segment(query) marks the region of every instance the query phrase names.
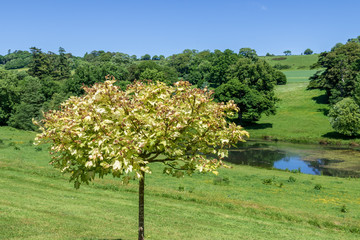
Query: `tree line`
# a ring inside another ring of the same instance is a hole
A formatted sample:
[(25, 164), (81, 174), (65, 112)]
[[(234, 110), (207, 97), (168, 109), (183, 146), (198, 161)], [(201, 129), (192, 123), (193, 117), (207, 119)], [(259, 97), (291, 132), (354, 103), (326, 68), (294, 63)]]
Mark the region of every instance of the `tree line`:
[[(83, 86), (91, 86), (96, 83), (105, 81), (106, 76), (113, 76), (118, 80), (115, 84), (123, 89), (135, 80), (148, 80), (165, 82), (166, 84), (171, 85), (181, 79), (185, 80), (200, 88), (208, 87), (216, 92), (214, 96), (217, 101), (226, 101), (233, 99), (240, 108), (240, 113), (235, 120), (243, 124), (259, 120), (262, 114), (275, 114), (276, 110), (275, 105), (278, 100), (274, 94), (274, 88), (276, 84), (286, 84), (286, 78), (283, 73), (273, 68), (266, 62), (258, 57), (255, 50), (250, 48), (243, 48), (237, 53), (228, 49), (223, 51), (217, 50), (212, 51), (207, 50), (201, 51), (187, 49), (178, 54), (174, 54), (166, 58), (162, 54), (151, 57), (148, 53), (138, 58), (134, 55), (118, 52), (93, 51), (81, 57), (75, 57), (60, 47), (58, 53), (44, 52), (40, 48), (32, 47), (29, 51), (18, 51), (10, 52), (4, 56), (0, 56), (0, 73), (0, 126), (8, 125), (16, 128), (28, 130), (34, 130), (38, 128), (32, 124), (32, 119), (41, 119), (44, 112), (53, 109), (60, 109), (60, 103), (72, 96), (79, 96), (84, 94)], [(20, 67), (24, 69), (12, 70)], [(16, 62), (21, 63), (14, 67)]]

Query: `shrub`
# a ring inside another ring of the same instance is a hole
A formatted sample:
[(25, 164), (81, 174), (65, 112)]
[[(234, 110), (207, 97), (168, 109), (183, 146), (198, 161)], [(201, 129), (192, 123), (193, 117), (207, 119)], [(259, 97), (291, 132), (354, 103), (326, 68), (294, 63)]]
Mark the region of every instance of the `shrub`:
[(273, 184), (273, 179), (271, 178), (266, 178), (268, 179), (263, 179), (263, 184), (269, 185)]
[(274, 76), (276, 80), (276, 84), (279, 85), (285, 85), (287, 83), (287, 79), (285, 74), (280, 71), (276, 71), (274, 75)]
[(321, 190), (322, 189), (322, 185), (320, 184), (316, 184), (314, 187), (315, 190)]
[(342, 134), (349, 136), (354, 136), (359, 132), (360, 128), (360, 108), (352, 98), (344, 98), (344, 99), (335, 104), (330, 110), (328, 115), (330, 118), (330, 122), (334, 130)]
[(296, 183), (296, 178), (292, 176), (290, 176), (288, 180), (288, 182), (294, 183), (295, 181)]

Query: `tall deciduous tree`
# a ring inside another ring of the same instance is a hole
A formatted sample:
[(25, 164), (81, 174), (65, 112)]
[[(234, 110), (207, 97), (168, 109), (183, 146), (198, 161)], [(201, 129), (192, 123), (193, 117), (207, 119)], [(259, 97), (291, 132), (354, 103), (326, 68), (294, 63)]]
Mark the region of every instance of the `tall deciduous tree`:
[(318, 88), (326, 90), (330, 103), (333, 104), (340, 101), (344, 98), (349, 97), (354, 97), (358, 91), (360, 80), (360, 44), (356, 42), (349, 42), (344, 45), (340, 45), (334, 48), (329, 52), (322, 52), (319, 57), (318, 62), (312, 67), (320, 67), (325, 69), (324, 71), (320, 71), (310, 78), (309, 88)]
[(61, 111), (51, 111), (46, 113), (41, 128), (42, 133), (37, 136), (37, 141), (52, 143), (51, 152), (53, 156), (52, 165), (64, 172), (70, 173), (77, 189), (81, 182), (88, 183), (94, 179), (96, 174), (101, 177), (107, 174), (119, 177), (133, 172), (139, 180), (139, 239), (144, 239), (144, 191), (145, 173), (151, 173), (151, 163), (157, 162), (164, 163), (164, 173), (178, 176), (186, 173), (190, 175), (195, 171), (202, 172), (212, 172), (217, 174), (216, 169), (223, 165), (221, 159), (227, 155), (226, 148), (244, 139), (249, 134), (240, 127), (226, 121), (225, 117), (231, 117), (238, 110), (233, 101), (226, 104), (214, 102), (211, 97), (212, 93), (207, 90), (192, 88), (188, 82), (180, 81), (173, 88), (161, 82), (153, 83), (134, 82), (125, 92), (113, 85), (114, 81), (107, 81), (102, 84), (98, 83), (91, 88), (84, 88), (87, 94), (82, 97), (72, 97), (63, 104)]
[(239, 120), (242, 124), (244, 121), (249, 122), (258, 121), (263, 113), (267, 115), (274, 114), (276, 113), (276, 107), (275, 105), (278, 100), (275, 96), (274, 89), (278, 77), (275, 70), (266, 62), (263, 60), (258, 59), (255, 62), (248, 58), (240, 58), (228, 71), (229, 81), (219, 86), (215, 91), (215, 97), (220, 101), (225, 101), (234, 100), (240, 109)]

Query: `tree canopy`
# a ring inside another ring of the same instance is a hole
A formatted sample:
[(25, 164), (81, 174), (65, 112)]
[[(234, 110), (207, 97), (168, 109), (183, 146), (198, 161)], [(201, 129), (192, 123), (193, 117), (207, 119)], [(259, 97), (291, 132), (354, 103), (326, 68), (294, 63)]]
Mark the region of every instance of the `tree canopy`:
[(286, 56), (291, 55), (291, 51), (290, 50), (286, 50), (283, 52)]
[(326, 69), (323, 71), (318, 71), (315, 75), (310, 78), (309, 88), (317, 88), (326, 90), (330, 103), (333, 104), (347, 97), (354, 97), (358, 91), (360, 75), (360, 44), (355, 42), (349, 42), (343, 45), (340, 45), (328, 52), (322, 52), (319, 57), (318, 62), (312, 67), (320, 67)]
[(276, 71), (267, 63), (263, 60), (258, 59), (255, 62), (248, 58), (240, 58), (228, 71), (228, 77), (230, 80), (219, 86), (215, 91), (215, 97), (220, 101), (228, 101), (232, 99), (237, 104), (240, 109), (238, 116), (239, 123), (258, 121), (263, 113), (267, 115), (274, 114), (276, 113), (276, 104), (278, 100), (275, 96), (274, 89), (275, 86), (279, 77)]
[(360, 108), (358, 104), (351, 98), (345, 98), (340, 101), (333, 106), (332, 107), (329, 112), (330, 122), (333, 128), (338, 132), (345, 135), (352, 136), (357, 135), (360, 130)]
[(307, 48), (304, 52), (304, 55), (309, 55), (313, 54), (313, 51), (311, 49)]

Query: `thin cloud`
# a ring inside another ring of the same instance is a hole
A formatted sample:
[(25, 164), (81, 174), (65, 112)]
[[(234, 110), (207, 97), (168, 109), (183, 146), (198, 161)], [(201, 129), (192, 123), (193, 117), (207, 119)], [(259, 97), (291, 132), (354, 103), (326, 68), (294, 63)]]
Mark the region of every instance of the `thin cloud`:
[(256, 2), (255, 3), (255, 4), (259, 9), (263, 11), (267, 11), (268, 9), (266, 5)]

